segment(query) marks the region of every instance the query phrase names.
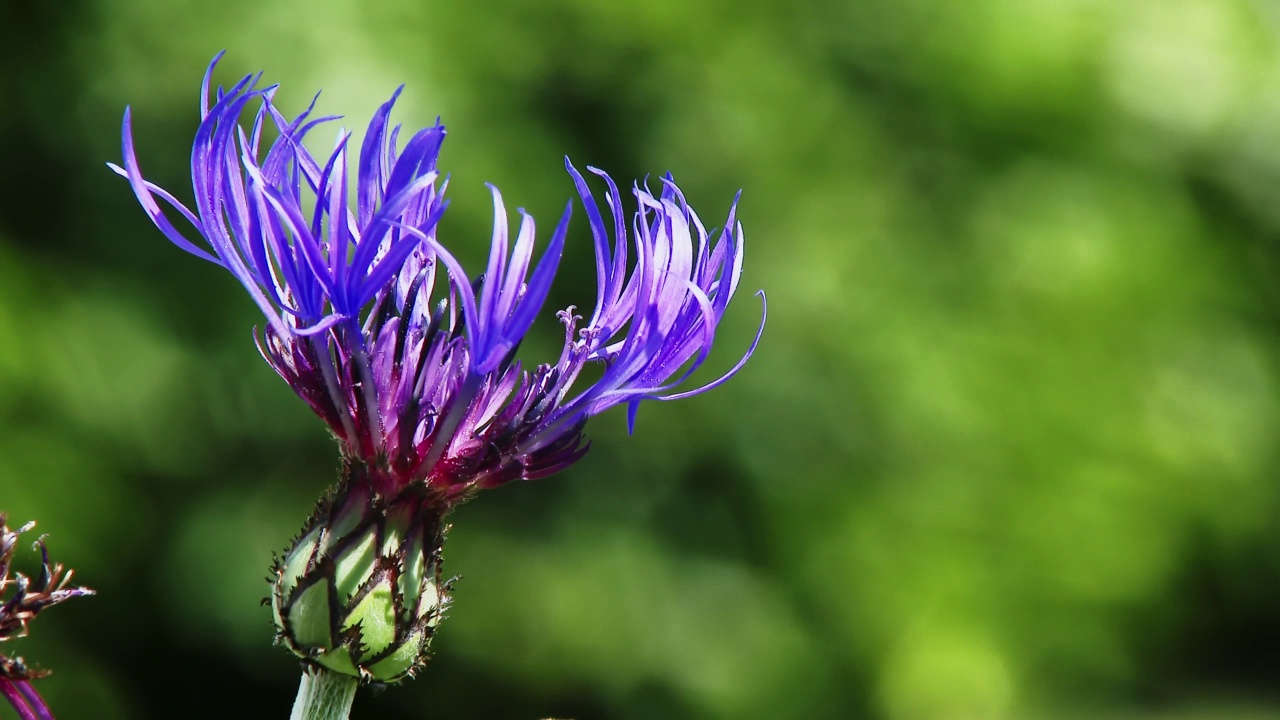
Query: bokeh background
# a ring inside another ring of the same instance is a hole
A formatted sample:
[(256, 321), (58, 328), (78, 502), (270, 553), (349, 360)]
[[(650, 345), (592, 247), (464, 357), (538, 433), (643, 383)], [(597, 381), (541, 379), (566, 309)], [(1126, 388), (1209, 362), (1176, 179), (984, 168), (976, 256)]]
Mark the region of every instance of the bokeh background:
[[(119, 116), (132, 104), (141, 162), (150, 177), (189, 199), (187, 159), (198, 116), (198, 82), (211, 55), (226, 47), (220, 81), (263, 68), (292, 112), (323, 87), (320, 108), (358, 126), (402, 82), (398, 120), (415, 128), (444, 117), (453, 202), (440, 236), (475, 268), (490, 238), (489, 180), (549, 226), (573, 191), (561, 157), (606, 168), (623, 181), (671, 169), (707, 222), (718, 223), (738, 187), (749, 246), (742, 294), (720, 334), (716, 368), (727, 368), (748, 343), (760, 310), (749, 290), (767, 289), (771, 316), (759, 354), (733, 382), (703, 397), (645, 407), (630, 438), (621, 411), (592, 421), (593, 452), (561, 477), (490, 492), (456, 512), (445, 570), (463, 575), (428, 671), (411, 684), (358, 698), (354, 718), (437, 718), (1002, 720), (1280, 718), (1280, 110), (1280, 5), (1262, 0), (886, 0), (715, 1), (439, 0), (66, 0), (0, 9), (0, 117), (5, 157), (0, 208), (0, 505), (18, 521), (37, 517), (55, 553), (100, 594), (51, 611), (15, 649), (57, 672), (39, 684), (62, 718), (284, 718), (292, 702), (299, 666), (271, 642), (264, 573), (335, 473), (335, 450), (321, 425), (259, 359), (249, 331), (261, 318), (231, 277), (170, 247), (103, 163), (119, 159)], [(595, 287), (581, 213), (551, 305), (590, 304)], [(549, 310), (531, 347), (550, 349), (560, 332)]]

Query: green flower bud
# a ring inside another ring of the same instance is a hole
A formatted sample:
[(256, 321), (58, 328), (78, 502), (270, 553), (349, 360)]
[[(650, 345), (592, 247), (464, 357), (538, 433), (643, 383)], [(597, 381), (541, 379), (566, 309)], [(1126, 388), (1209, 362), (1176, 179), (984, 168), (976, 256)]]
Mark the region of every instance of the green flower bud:
[(273, 568), (273, 591), (271, 600), (278, 641), (307, 662), (370, 682), (392, 683), (413, 675), (426, 662), (429, 641), (448, 604), (449, 582), (442, 581), (441, 553), (447, 528), (442, 519), (447, 506), (434, 501), (424, 487), (410, 486), (388, 500), (371, 491), (368, 483), (353, 479), (350, 467), (339, 487), (320, 501), (294, 544)]

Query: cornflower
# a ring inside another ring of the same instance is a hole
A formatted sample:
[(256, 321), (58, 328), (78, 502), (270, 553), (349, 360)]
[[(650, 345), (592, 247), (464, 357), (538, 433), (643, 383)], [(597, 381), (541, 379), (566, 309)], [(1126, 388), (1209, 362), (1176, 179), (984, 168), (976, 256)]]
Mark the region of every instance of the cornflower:
[[(33, 544), (41, 553), (42, 560), (40, 573), (34, 580), (11, 569), (19, 535), (34, 528), (35, 522), (30, 522), (15, 530), (8, 528), (6, 515), (0, 512), (0, 644), (28, 635), (30, 622), (45, 608), (75, 597), (94, 594), (91, 589), (69, 585), (74, 572), (50, 561), (44, 535)], [(48, 675), (50, 671), (29, 667), (21, 656), (0, 654), (0, 696), (9, 702), (21, 720), (53, 720), (53, 715), (47, 704), (30, 681)]]
[[(559, 359), (530, 367), (516, 357), (517, 350), (544, 305), (561, 259), (573, 203), (569, 203), (535, 263), (535, 220), (521, 208), (514, 238), (502, 196), (492, 185), (493, 229), (487, 266), (473, 278), (437, 236), (448, 182), (436, 167), (446, 128), (438, 122), (401, 140), (401, 126), (391, 127), (390, 115), (403, 86), (375, 112), (354, 159), (350, 132), (340, 131), (332, 153), (317, 158), (303, 144), (310, 131), (336, 117), (312, 117), (316, 102), (290, 120), (275, 105), (276, 86), (259, 87), (260, 73), (209, 93), (218, 54), (210, 64), (201, 87), (201, 119), (191, 155), (194, 209), (143, 177), (135, 151), (128, 108), (123, 121), (123, 167), (110, 166), (127, 180), (156, 227), (180, 249), (226, 269), (241, 283), (267, 319), (257, 343), (265, 360), (327, 425), (341, 448), (341, 480), (319, 503), (294, 544), (274, 568), (273, 609), (280, 641), (312, 666), (372, 682), (391, 682), (413, 674), (425, 660), (427, 644), (449, 600), (440, 560), (449, 509), (483, 489), (550, 476), (577, 461), (589, 448), (583, 431), (589, 417), (625, 404), (631, 430), (641, 401), (684, 399), (720, 385), (740, 370), (758, 345), (765, 317), (748, 349), (728, 371), (708, 383), (685, 389), (685, 382), (705, 361), (742, 272), (743, 236), (734, 199), (722, 230), (708, 231), (669, 174), (661, 179), (659, 192), (635, 185), (636, 211), (628, 218), (616, 183), (602, 170), (587, 168), (606, 189), (603, 213), (588, 181), (567, 159), (565, 163), (593, 235), (597, 276), (596, 304), (588, 315), (571, 306), (556, 313), (565, 333)], [(603, 366), (594, 382), (582, 382), (582, 370), (591, 362)], [(178, 229), (161, 204), (186, 219), (188, 231)], [(240, 120), (254, 106), (248, 128)]]

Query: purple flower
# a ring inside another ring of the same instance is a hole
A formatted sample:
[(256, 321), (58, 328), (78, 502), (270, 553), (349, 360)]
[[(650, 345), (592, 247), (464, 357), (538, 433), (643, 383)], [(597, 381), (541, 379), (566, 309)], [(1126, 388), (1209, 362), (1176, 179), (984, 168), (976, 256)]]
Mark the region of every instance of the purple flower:
[[(15, 530), (8, 528), (5, 514), (0, 513), (0, 644), (27, 635), (30, 623), (43, 609), (74, 597), (92, 595), (93, 591), (87, 588), (71, 586), (72, 571), (64, 572), (62, 564), (51, 564), (43, 536), (34, 544), (41, 551), (42, 561), (40, 573), (34, 580), (11, 569), (19, 535), (33, 528), (35, 523), (29, 523)], [(7, 700), (23, 720), (52, 720), (53, 715), (30, 681), (47, 675), (48, 671), (30, 668), (21, 657), (0, 654), (0, 696)]]
[[(273, 103), (276, 86), (259, 88), (256, 75), (209, 95), (216, 57), (205, 75), (192, 158), (193, 210), (143, 177), (134, 149), (129, 110), (123, 122), (123, 167), (111, 166), (128, 181), (153, 222), (176, 246), (226, 269), (240, 281), (267, 319), (258, 344), (265, 359), (327, 424), (342, 446), (343, 474), (337, 487), (321, 499), (299, 536), (275, 565), (271, 603), (280, 641), (311, 665), (370, 681), (391, 682), (412, 675), (425, 662), (427, 645), (450, 601), (441, 556), (449, 508), (477, 490), (549, 475), (580, 459), (588, 447), (582, 432), (588, 418), (618, 404), (628, 405), (632, 427), (640, 401), (676, 399), (702, 393), (732, 377), (752, 355), (764, 327), (729, 372), (704, 385), (686, 389), (685, 381), (705, 362), (742, 272), (743, 246), (735, 199), (722, 230), (709, 232), (668, 175), (654, 194), (647, 186), (632, 188), (637, 210), (629, 216), (609, 175), (589, 167), (606, 190), (602, 210), (586, 178), (565, 160), (594, 237), (598, 289), (592, 312), (578, 314), (572, 306), (557, 313), (566, 334), (557, 360), (527, 368), (515, 353), (543, 307), (560, 263), (573, 202), (535, 259), (535, 222), (523, 209), (513, 233), (500, 192), (491, 186), (495, 215), (489, 258), (482, 274), (472, 278), (436, 236), (447, 203), (436, 163), (446, 130), (439, 123), (402, 139), (389, 118), (400, 89), (375, 112), (355, 158), (348, 133), (340, 132), (333, 152), (317, 159), (303, 146), (307, 134), (331, 117), (311, 118), (315, 103), (295, 119), (286, 118)], [(588, 362), (603, 366), (592, 382), (581, 379)], [(162, 205), (182, 216), (187, 227), (176, 228)]]
[[(588, 418), (618, 404), (627, 404), (632, 427), (640, 401), (677, 399), (705, 392), (735, 374), (753, 353), (761, 333), (732, 368), (706, 385), (685, 389), (684, 382), (706, 359), (742, 272), (743, 246), (735, 199), (722, 230), (708, 231), (669, 175), (661, 179), (659, 191), (633, 187), (638, 209), (629, 217), (612, 178), (589, 167), (606, 189), (603, 213), (586, 178), (565, 160), (593, 234), (598, 278), (595, 308), (580, 315), (572, 306), (557, 313), (566, 333), (559, 359), (529, 368), (515, 358), (518, 347), (544, 305), (564, 249), (571, 202), (535, 261), (535, 220), (522, 210), (513, 238), (501, 193), (491, 186), (495, 214), (489, 259), (482, 275), (472, 278), (436, 236), (448, 180), (440, 178), (436, 161), (446, 133), (441, 124), (419, 130), (404, 141), (388, 119), (400, 89), (374, 113), (356, 158), (345, 130), (328, 156), (315, 157), (302, 144), (309, 132), (332, 117), (311, 118), (314, 107), (289, 120), (272, 103), (276, 86), (258, 88), (259, 75), (245, 77), (228, 89), (209, 93), (216, 57), (203, 78), (201, 117), (191, 156), (194, 210), (143, 177), (135, 152), (128, 109), (123, 121), (123, 174), (156, 226), (179, 248), (225, 268), (241, 282), (268, 320), (258, 345), (265, 359), (329, 426), (349, 459), (366, 465), (372, 491), (387, 496), (412, 484), (424, 484), (447, 503), (512, 480), (543, 478), (571, 464), (588, 450), (582, 431)], [(587, 363), (602, 363), (602, 374), (591, 383), (578, 382)], [(166, 216), (162, 203), (182, 216), (189, 227), (181, 230)], [(253, 106), (252, 124), (240, 125), (240, 118)]]

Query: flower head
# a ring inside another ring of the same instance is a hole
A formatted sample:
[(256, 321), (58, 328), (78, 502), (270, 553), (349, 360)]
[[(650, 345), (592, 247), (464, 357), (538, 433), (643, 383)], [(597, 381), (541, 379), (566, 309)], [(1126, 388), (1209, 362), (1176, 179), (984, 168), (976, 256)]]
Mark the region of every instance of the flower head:
[[(454, 502), (478, 489), (550, 475), (576, 461), (587, 449), (582, 430), (588, 418), (618, 404), (628, 404), (632, 426), (640, 401), (684, 398), (717, 386), (742, 368), (760, 337), (720, 379), (686, 390), (682, 384), (705, 360), (742, 271), (742, 229), (731, 206), (723, 230), (709, 232), (669, 175), (661, 179), (658, 191), (634, 186), (637, 211), (628, 218), (617, 185), (601, 170), (588, 168), (606, 187), (603, 213), (586, 178), (565, 160), (594, 237), (597, 274), (596, 305), (589, 315), (560, 310), (566, 338), (559, 359), (529, 368), (515, 358), (516, 350), (543, 307), (563, 252), (572, 202), (535, 261), (535, 222), (523, 209), (513, 238), (502, 196), (493, 186), (494, 226), (487, 267), (473, 279), (436, 236), (447, 203), (436, 163), (446, 129), (438, 123), (400, 142), (401, 128), (388, 120), (400, 90), (374, 113), (356, 158), (345, 130), (328, 156), (315, 157), (302, 143), (309, 132), (332, 117), (311, 118), (314, 106), (289, 120), (273, 104), (276, 86), (258, 87), (259, 76), (246, 76), (228, 89), (209, 93), (216, 57), (203, 80), (200, 125), (191, 156), (195, 210), (143, 178), (134, 149), (129, 110), (123, 122), (123, 174), (157, 227), (176, 245), (231, 272), (267, 316), (260, 348), (265, 359), (329, 426), (347, 456), (368, 465), (373, 490), (388, 495), (420, 482), (445, 502)], [(173, 225), (159, 203), (178, 211), (204, 243)], [(586, 363), (604, 364), (601, 377), (581, 388), (577, 382)], [(248, 128), (239, 122), (251, 105), (256, 108)]]
[[(91, 589), (69, 585), (74, 572), (64, 570), (63, 565), (51, 563), (43, 535), (35, 543), (42, 556), (40, 573), (34, 580), (21, 573), (12, 570), (12, 562), (16, 552), (19, 535), (32, 529), (35, 522), (30, 522), (15, 530), (9, 528), (5, 514), (0, 513), (0, 644), (28, 635), (30, 622), (45, 608), (75, 597), (94, 594)], [(23, 718), (52, 718), (43, 700), (29, 681), (47, 675), (48, 671), (30, 668), (21, 657), (0, 653), (0, 693)]]
[[(258, 345), (265, 359), (328, 425), (343, 449), (343, 477), (335, 490), (323, 497), (302, 532), (275, 567), (272, 606), (281, 642), (310, 663), (370, 681), (389, 682), (411, 675), (425, 662), (427, 644), (450, 599), (440, 563), (448, 510), (477, 490), (547, 476), (573, 463), (588, 450), (583, 431), (588, 418), (618, 404), (628, 405), (632, 426), (641, 400), (673, 400), (706, 391), (736, 374), (753, 352), (761, 334), (730, 370), (710, 383), (685, 390), (684, 382), (705, 361), (742, 272), (743, 246), (735, 199), (722, 230), (709, 232), (669, 175), (657, 189), (633, 187), (637, 210), (628, 218), (616, 183), (603, 171), (587, 168), (605, 188), (603, 212), (585, 176), (565, 160), (594, 239), (598, 287), (594, 309), (579, 315), (572, 306), (557, 313), (566, 335), (558, 360), (529, 367), (515, 358), (518, 347), (542, 310), (563, 253), (572, 202), (540, 252), (535, 254), (535, 222), (524, 210), (513, 233), (501, 193), (491, 186), (494, 226), (487, 266), (473, 279), (438, 238), (438, 225), (447, 205), (437, 162), (446, 129), (438, 123), (402, 138), (389, 119), (400, 90), (375, 112), (356, 155), (344, 130), (328, 156), (313, 157), (303, 140), (330, 117), (311, 118), (314, 105), (290, 120), (274, 106), (275, 86), (259, 87), (256, 75), (209, 94), (216, 57), (201, 86), (201, 120), (191, 154), (194, 210), (143, 177), (134, 149), (129, 110), (123, 122), (123, 167), (111, 167), (128, 180), (140, 203), (167, 238), (188, 252), (223, 267), (240, 281), (267, 319)], [(588, 362), (604, 366), (594, 382), (578, 382)], [(190, 227), (179, 231), (160, 204), (182, 216)], [(240, 124), (252, 106), (252, 123)]]

